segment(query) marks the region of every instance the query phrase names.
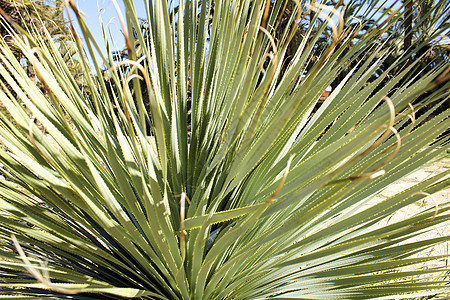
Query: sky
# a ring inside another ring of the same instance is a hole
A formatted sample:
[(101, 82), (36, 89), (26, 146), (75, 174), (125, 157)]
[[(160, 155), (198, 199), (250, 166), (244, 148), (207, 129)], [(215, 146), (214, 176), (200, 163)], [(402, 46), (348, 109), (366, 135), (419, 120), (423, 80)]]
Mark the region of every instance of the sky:
[[(111, 34), (112, 38), (116, 44), (118, 49), (113, 48), (113, 50), (123, 49), (125, 45), (125, 41), (122, 34), (122, 30), (118, 15), (112, 1), (110, 0), (75, 0), (75, 4), (78, 6), (79, 10), (83, 12), (87, 26), (90, 28), (91, 32), (101, 48), (103, 52), (106, 52), (106, 48), (104, 42), (100, 25), (99, 16), (101, 16), (103, 22), (106, 26), (106, 28)], [(146, 18), (144, 1), (134, 1), (138, 18), (139, 17)], [(121, 0), (117, 0), (123, 15), (125, 19), (125, 16), (124, 6)], [(76, 23), (77, 32), (81, 35), (81, 31)]]

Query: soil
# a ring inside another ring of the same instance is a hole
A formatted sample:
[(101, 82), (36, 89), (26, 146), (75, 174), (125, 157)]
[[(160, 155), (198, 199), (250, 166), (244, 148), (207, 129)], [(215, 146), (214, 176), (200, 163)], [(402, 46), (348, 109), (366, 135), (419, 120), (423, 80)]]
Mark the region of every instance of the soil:
[[(450, 221), (447, 221), (416, 237), (407, 241), (419, 241), (428, 238), (442, 237), (446, 236), (449, 237), (447, 242), (437, 244), (428, 249), (421, 252), (416, 256), (444, 256), (444, 257), (425, 263), (420, 266), (414, 266), (414, 268), (449, 267), (450, 241)], [(378, 196), (378, 200), (384, 199), (400, 192), (418, 183), (450, 168), (450, 158), (446, 157), (420, 170), (415, 172), (391, 185)], [(388, 219), (384, 221), (383, 225), (387, 223), (393, 223), (410, 217), (428, 208), (438, 207), (438, 205), (450, 202), (450, 187), (432, 195), (432, 197), (427, 197), (420, 201), (410, 205), (398, 211)], [(447, 275), (450, 273), (447, 268)]]

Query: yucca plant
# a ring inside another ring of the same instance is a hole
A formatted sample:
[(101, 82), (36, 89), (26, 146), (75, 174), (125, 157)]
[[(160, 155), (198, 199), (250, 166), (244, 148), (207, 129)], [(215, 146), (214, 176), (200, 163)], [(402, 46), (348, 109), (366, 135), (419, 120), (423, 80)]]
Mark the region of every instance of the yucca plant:
[[(119, 299), (127, 296), (145, 299), (388, 299), (446, 294), (450, 289), (442, 276), (448, 270), (446, 266), (414, 267), (446, 257), (420, 255), (422, 250), (448, 240), (448, 236), (410, 240), (450, 220), (450, 203), (441, 203), (399, 222), (385, 222), (393, 213), (449, 186), (449, 169), (387, 199), (370, 201), (393, 182), (445, 155), (450, 136), (444, 133), (450, 126), (449, 109), (436, 115), (433, 111), (449, 98), (449, 61), (436, 65), (431, 71), (409, 78), (422, 58), (405, 60), (401, 57), (378, 77), (372, 77), (391, 51), (383, 34), (397, 21), (395, 14), (370, 12), (379, 19), (360, 35), (362, 26), (343, 31), (338, 11), (322, 4), (299, 2), (283, 29), (278, 26), (285, 3), (259, 0), (181, 1), (175, 10), (164, 1), (145, 1), (149, 35), (144, 38), (141, 32), (127, 35), (140, 25), (132, 0), (125, 0), (125, 17), (119, 12), (128, 52), (128, 59), (115, 64), (111, 52), (97, 54), (99, 48), (72, 0), (68, 3), (82, 30), (73, 36), (79, 48), (77, 56), (83, 67), (87, 90), (80, 88), (45, 28), (30, 28), (12, 36), (38, 75), (38, 85), (31, 80), (4, 41), (0, 46), (1, 102), (11, 116), (0, 116), (0, 150), (3, 178), (0, 182), (1, 298)], [(294, 55), (284, 67), (286, 50), (296, 30), (307, 21), (320, 27), (308, 26)], [(333, 31), (328, 49), (317, 54), (315, 44), (327, 28)], [(344, 78), (323, 103), (319, 102), (322, 92), (345, 70)], [(420, 104), (431, 108), (417, 117), (412, 102), (421, 97)], [(187, 101), (192, 101), (192, 129), (188, 132)], [(429, 40), (435, 42), (448, 31), (448, 22)], [(283, 34), (274, 40), (276, 29)]]

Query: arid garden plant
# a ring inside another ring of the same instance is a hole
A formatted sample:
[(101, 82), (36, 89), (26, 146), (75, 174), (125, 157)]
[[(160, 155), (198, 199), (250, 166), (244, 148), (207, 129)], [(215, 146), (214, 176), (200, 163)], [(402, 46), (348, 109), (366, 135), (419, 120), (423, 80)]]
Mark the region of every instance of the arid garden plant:
[[(0, 182), (0, 299), (120, 299), (128, 296), (149, 299), (402, 299), (449, 293), (447, 266), (418, 267), (447, 257), (423, 255), (421, 251), (450, 238), (446, 236), (410, 240), (450, 220), (450, 203), (441, 203), (399, 222), (385, 222), (394, 213), (450, 186), (449, 169), (387, 199), (372, 201), (376, 195), (394, 182), (446, 154), (450, 110), (434, 113), (449, 97), (449, 60), (441, 60), (424, 73), (417, 69), (428, 53), (420, 53), (417, 45), (380, 74), (374, 76), (394, 49), (389, 46), (388, 29), (400, 20), (401, 3), (388, 12), (369, 4), (366, 13), (376, 20), (370, 24), (343, 25), (342, 10), (314, 2), (298, 2), (288, 19), (282, 17), (286, 2), (257, 0), (181, 1), (175, 9), (165, 1), (146, 0), (148, 35), (143, 37), (132, 0), (124, 0), (125, 11), (119, 12), (129, 57), (117, 64), (108, 43), (108, 53), (101, 53), (73, 0), (66, 4), (81, 28), (74, 36), (86, 83), (81, 89), (45, 27), (23, 31), (4, 14), (2, 21), (37, 74), (38, 82), (32, 81), (3, 39), (0, 46), (1, 102), (10, 115), (0, 115), (0, 158), (2, 178)], [(450, 25), (444, 22), (425, 42), (443, 44)], [(297, 28), (305, 28), (292, 58), (285, 55)], [(326, 100), (318, 101), (325, 89), (338, 77), (342, 79)], [(328, 36), (329, 46), (325, 49), (316, 47), (316, 42)], [(192, 103), (191, 119), (188, 130), (188, 100)]]

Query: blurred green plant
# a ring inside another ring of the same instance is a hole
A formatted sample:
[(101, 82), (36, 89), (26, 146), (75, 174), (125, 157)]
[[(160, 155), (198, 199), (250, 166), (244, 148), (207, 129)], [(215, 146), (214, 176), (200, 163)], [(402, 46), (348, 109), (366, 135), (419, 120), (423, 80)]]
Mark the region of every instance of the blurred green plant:
[(0, 1), (0, 9), (6, 17), (6, 20), (0, 24), (0, 34), (13, 52), (17, 60), (19, 60), (30, 77), (37, 81), (36, 75), (32, 65), (23, 54), (20, 48), (15, 42), (10, 31), (15, 31), (11, 24), (14, 23), (20, 26), (30, 33), (40, 31), (44, 26), (52, 38), (53, 42), (57, 45), (66, 64), (80, 85), (83, 83), (81, 66), (76, 57), (76, 53), (78, 50), (73, 42), (70, 30), (63, 14), (64, 8), (64, 0), (58, 0), (44, 1), (42, 0), (9, 0), (5, 1)]
[[(32, 26), (32, 23), (36, 22), (36, 19), (41, 19), (40, 25), (44, 25), (54, 38), (55, 39), (64, 40), (67, 36), (67, 32), (65, 29), (66, 21), (63, 15), (64, 6), (62, 0), (53, 0), (49, 1), (37, 0), (4, 0), (0, 2), (0, 9), (3, 10), (11, 21), (16, 23), (23, 27), (27, 27)], [(21, 54), (20, 49), (14, 47), (14, 40), (8, 36), (10, 31), (7, 24), (3, 23), (0, 26), (0, 34), (6, 41), (11, 48), (17, 50), (17, 57), (20, 58)]]
[[(124, 0), (125, 16), (118, 10), (128, 50), (127, 59), (117, 63), (109, 50), (97, 62), (95, 52), (99, 49), (73, 0), (68, 2), (78, 20), (85, 44), (75, 31), (79, 59), (87, 81), (87, 93), (82, 92), (46, 27), (37, 32), (10, 34), (35, 69), (44, 93), (27, 75), (4, 40), (0, 48), (0, 72), (5, 79), (0, 98), (16, 124), (0, 115), (0, 163), (5, 167), (0, 185), (0, 288), (1, 298), (118, 299), (131, 296), (146, 299), (361, 299), (417, 297), (449, 293), (445, 279), (407, 279), (446, 273), (447, 266), (403, 269), (443, 258), (419, 254), (424, 250), (450, 237), (429, 237), (416, 243), (410, 239), (450, 220), (450, 203), (444, 202), (396, 223), (382, 222), (399, 210), (449, 186), (449, 169), (387, 199), (370, 201), (387, 186), (445, 154), (450, 137), (442, 134), (450, 125), (449, 109), (424, 121), (449, 95), (449, 62), (441, 62), (422, 75), (403, 81), (419, 62), (415, 59), (385, 82), (387, 75), (401, 63), (400, 59), (373, 81), (369, 81), (391, 52), (380, 37), (401, 17), (380, 13), (375, 26), (344, 29), (343, 18), (331, 7), (315, 3), (297, 3), (280, 37), (273, 38), (285, 4), (281, 1), (214, 1), (214, 15), (210, 1), (181, 1), (176, 13), (170, 14), (166, 1), (146, 1), (148, 38), (133, 29), (140, 26), (132, 0)], [(304, 16), (325, 20), (319, 27), (308, 27), (290, 63), (281, 71), (287, 48)], [(411, 102), (423, 94), (431, 109), (416, 120)], [(353, 66), (320, 107), (318, 101), (323, 92), (349, 65)], [(315, 44), (326, 29), (331, 29), (330, 47), (316, 54)], [(192, 100), (192, 130), (188, 137), (187, 96)], [(350, 38), (364, 29), (357, 42)], [(91, 70), (85, 52), (92, 58)], [(143, 94), (141, 80), (145, 83), (147, 92)], [(107, 80), (101, 66), (107, 66)], [(112, 81), (116, 88), (106, 86)]]

